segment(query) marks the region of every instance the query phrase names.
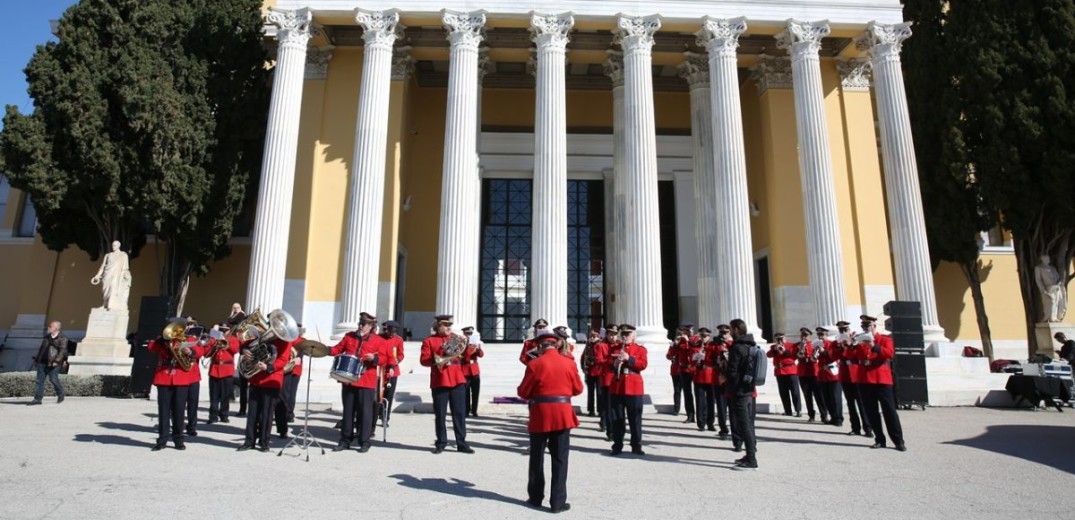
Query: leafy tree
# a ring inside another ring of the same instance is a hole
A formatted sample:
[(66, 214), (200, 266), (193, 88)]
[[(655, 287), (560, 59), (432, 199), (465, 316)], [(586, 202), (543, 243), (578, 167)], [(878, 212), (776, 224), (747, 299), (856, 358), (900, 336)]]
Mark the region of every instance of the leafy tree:
[(961, 63), (958, 43), (947, 34), (945, 17), (947, 0), (907, 0), (904, 5), (904, 17), (914, 22), (914, 36), (906, 41), (903, 48), (903, 65), (921, 189), (922, 193), (928, 242), (934, 270), (943, 261), (953, 262), (959, 266), (971, 290), (980, 335), (985, 353), (991, 361), (994, 356), (982, 289), (983, 266), (979, 258), (979, 233), (989, 229), (997, 223), (997, 214), (983, 203), (980, 186), (969, 164), (961, 126), (962, 110), (958, 80)]
[(58, 26), (59, 41), (40, 45), (25, 70), (35, 109), (27, 116), (8, 105), (0, 138), (0, 150), (11, 185), (30, 193), (38, 213), (39, 231), (48, 247), (59, 251), (73, 244), (96, 259), (112, 240), (120, 240), (136, 257), (150, 232), (165, 243), (165, 259), (160, 278), (160, 294), (170, 296), (173, 311), (180, 311), (189, 275), (207, 273), (211, 262), (226, 256), (233, 225), (260, 165), (268, 103), (270, 71), (262, 41), (261, 0), (83, 0), (65, 12)]

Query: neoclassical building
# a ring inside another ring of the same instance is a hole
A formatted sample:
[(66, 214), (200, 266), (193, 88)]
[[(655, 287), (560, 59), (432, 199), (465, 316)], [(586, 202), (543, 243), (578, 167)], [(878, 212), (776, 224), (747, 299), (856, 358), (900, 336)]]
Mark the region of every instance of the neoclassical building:
[[(456, 324), (475, 324), (487, 341), (519, 341), (538, 316), (582, 332), (590, 323), (633, 323), (654, 342), (680, 321), (712, 326), (741, 316), (762, 336), (874, 314), (892, 299), (921, 301), (928, 338), (974, 344), (978, 337), (970, 294), (956, 266), (930, 267), (900, 59), (901, 43), (913, 34), (897, 0), (636, 1), (268, 0), (265, 37), (275, 46), (275, 73), (260, 187), (249, 234), (232, 239), (233, 254), (190, 285), (185, 313), (219, 322), (235, 300), (249, 309), (283, 307), (323, 337), (352, 328), (362, 310), (397, 320), (422, 337), (435, 313), (454, 313)], [(5, 184), (0, 263), (10, 298), (0, 299), (0, 323), (14, 338), (38, 337), (46, 319), (60, 319), (76, 339), (99, 293), (87, 282), (97, 266), (82, 251), (49, 252), (33, 234), (32, 204)], [(1024, 335), (1014, 257), (1001, 234), (984, 236), (983, 259), (992, 267), (984, 285), (995, 341), (1020, 356)], [(155, 293), (159, 256), (152, 241), (133, 262), (132, 323), (137, 323), (138, 298)]]

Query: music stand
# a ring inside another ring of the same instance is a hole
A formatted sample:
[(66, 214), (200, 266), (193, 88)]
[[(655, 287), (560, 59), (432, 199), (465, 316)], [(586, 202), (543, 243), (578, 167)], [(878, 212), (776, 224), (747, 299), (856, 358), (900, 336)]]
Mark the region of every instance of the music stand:
[[(292, 437), (288, 444), (281, 448), (277, 455), (282, 456), (285, 451), (293, 446), (297, 447), (300, 451), (305, 451), (306, 455), (306, 461), (309, 462), (309, 450), (310, 446), (315, 445), (321, 450), (322, 455), (325, 455), (325, 450), (313, 435), (309, 431), (308, 427), (309, 411), (309, 400), (312, 371), (310, 365), (305, 366), (307, 374), (307, 381), (306, 404), (304, 415), (304, 426), (301, 432)], [(309, 355), (305, 357), (312, 359)], [(301, 453), (296, 455), (301, 457)]]

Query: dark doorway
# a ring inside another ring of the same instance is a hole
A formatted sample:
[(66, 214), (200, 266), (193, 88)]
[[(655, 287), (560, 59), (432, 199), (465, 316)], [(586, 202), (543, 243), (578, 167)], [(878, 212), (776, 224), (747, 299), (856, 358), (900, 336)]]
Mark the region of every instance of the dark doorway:
[(663, 326), (671, 335), (680, 323), (677, 249), (675, 211), (675, 198), (674, 181), (668, 181), (659, 181), (658, 186), (659, 229), (662, 279), (662, 312), (664, 321)]
[(756, 261), (756, 291), (758, 304), (757, 323), (762, 332), (764, 338), (773, 338), (773, 321), (770, 291), (770, 284), (768, 258), (767, 256), (761, 258)]

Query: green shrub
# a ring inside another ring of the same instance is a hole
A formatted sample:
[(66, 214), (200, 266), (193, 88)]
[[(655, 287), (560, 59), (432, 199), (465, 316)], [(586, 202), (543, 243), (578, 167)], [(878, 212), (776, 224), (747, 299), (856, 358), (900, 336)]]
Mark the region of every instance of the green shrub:
[[(66, 396), (102, 396), (113, 397), (130, 395), (130, 375), (79, 375), (61, 374), (59, 377)], [(0, 398), (7, 397), (33, 397), (36, 381), (36, 372), (19, 372), (0, 373)], [(44, 387), (47, 396), (56, 396), (51, 384), (46, 380)]]

